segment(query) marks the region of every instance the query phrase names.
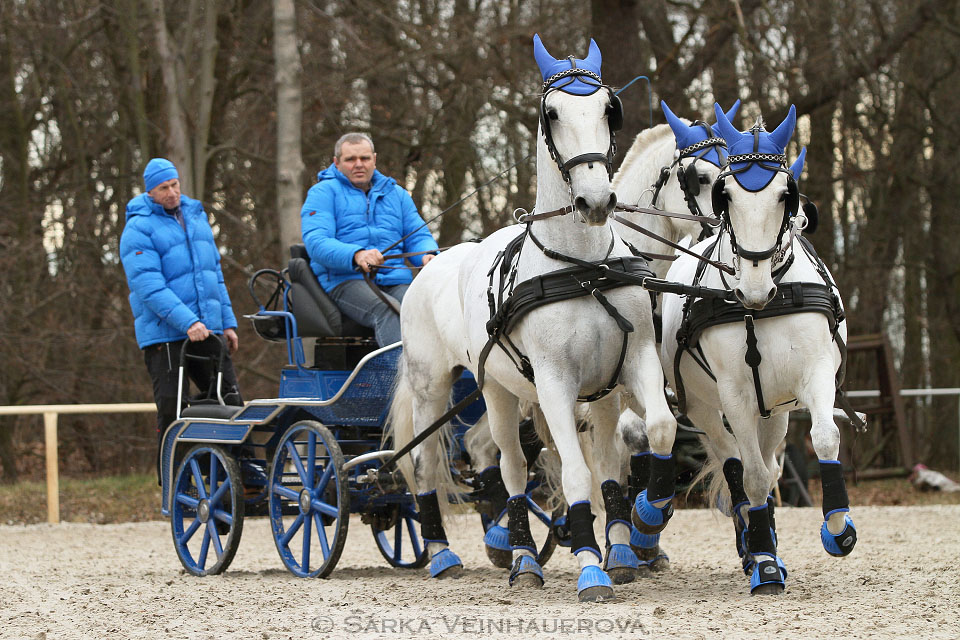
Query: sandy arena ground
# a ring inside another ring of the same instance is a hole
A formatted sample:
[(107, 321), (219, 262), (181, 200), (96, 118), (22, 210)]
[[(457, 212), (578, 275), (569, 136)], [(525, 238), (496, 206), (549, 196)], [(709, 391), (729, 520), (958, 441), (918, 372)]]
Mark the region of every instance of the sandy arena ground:
[(224, 575), (199, 579), (184, 573), (175, 554), (167, 522), (108, 525), (69, 524), (0, 527), (0, 635), (4, 638), (409, 638), (592, 637), (665, 638), (960, 638), (960, 506), (854, 508), (860, 541), (850, 558), (833, 559), (822, 550), (818, 534), (820, 510), (780, 508), (777, 514), (781, 554), (790, 572), (785, 593), (778, 597), (751, 597), (733, 547), (732, 526), (706, 510), (678, 510), (661, 542), (673, 561), (670, 571), (617, 588), (618, 601), (605, 604), (578, 604), (575, 591), (576, 561), (566, 549), (559, 549), (545, 568), (547, 583), (542, 591), (510, 591), (505, 571), (490, 566), (481, 547), (478, 516), (458, 516), (448, 532), (467, 569), (462, 580), (432, 581), (425, 572), (392, 569), (380, 557), (368, 528), (354, 518), (343, 556), (329, 579), (300, 580), (283, 570), (265, 519), (247, 519), (237, 557)]

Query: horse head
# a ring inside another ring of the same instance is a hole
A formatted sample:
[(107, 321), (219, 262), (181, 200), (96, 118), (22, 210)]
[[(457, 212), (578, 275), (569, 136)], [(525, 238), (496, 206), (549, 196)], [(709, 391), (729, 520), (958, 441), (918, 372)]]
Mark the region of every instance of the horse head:
[(786, 167), (785, 150), (796, 125), (796, 109), (792, 105), (785, 120), (771, 133), (765, 130), (760, 119), (750, 130), (742, 132), (731, 124), (719, 105), (715, 105), (719, 133), (727, 141), (728, 155), (726, 167), (715, 182), (711, 192), (714, 212), (721, 217), (723, 227), (729, 233), (737, 276), (734, 294), (747, 308), (761, 309), (777, 294), (772, 272), (776, 262), (783, 259), (790, 234), (786, 233), (799, 204), (799, 194), (796, 180), (803, 168), (805, 148), (790, 168)]
[[(672, 173), (670, 167), (666, 168), (666, 175), (662, 175), (663, 185), (659, 207), (667, 211), (681, 211), (688, 209), (695, 215), (709, 216), (713, 214), (709, 188), (719, 175), (726, 160), (726, 142), (714, 130), (714, 126), (699, 120), (690, 122), (675, 115), (665, 102), (661, 100), (661, 107), (675, 138), (677, 147), (676, 170)], [(686, 233), (696, 238), (701, 232), (700, 224), (693, 222), (673, 221), (675, 225), (684, 225)], [(741, 104), (739, 98), (725, 115), (728, 120), (732, 120)]]
[(539, 37), (534, 35), (534, 52), (543, 80), (540, 108), (540, 134), (538, 138), (538, 209), (550, 209), (572, 203), (583, 220), (591, 225), (604, 225), (614, 210), (618, 198), (611, 188), (612, 164), (616, 150), (614, 133), (622, 124), (622, 105), (609, 86), (603, 84), (600, 73), (601, 52), (592, 39), (586, 59), (567, 58), (557, 59), (548, 53)]

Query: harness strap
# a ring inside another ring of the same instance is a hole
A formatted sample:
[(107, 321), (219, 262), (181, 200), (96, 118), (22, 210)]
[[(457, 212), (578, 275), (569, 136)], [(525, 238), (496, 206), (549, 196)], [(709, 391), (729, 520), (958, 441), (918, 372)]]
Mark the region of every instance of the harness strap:
[(616, 209), (630, 212), (647, 214), (680, 219), (697, 222), (710, 225), (712, 227), (718, 227), (720, 223), (716, 218), (704, 216), (679, 213), (668, 211), (626, 204), (617, 202)]
[(645, 235), (661, 242), (681, 252), (694, 257), (701, 261), (711, 265), (718, 269), (731, 275), (735, 275), (735, 270), (730, 266), (708, 258), (693, 251), (677, 243), (675, 243), (626, 219), (618, 215), (614, 215), (614, 220)]
[(753, 376), (759, 411), (762, 418), (766, 419), (770, 417), (770, 412), (765, 406), (759, 372), (759, 365), (762, 361), (762, 357), (757, 346), (757, 341), (755, 330), (754, 317), (748, 314), (744, 316), (744, 320), (746, 331), (746, 344), (745, 363), (751, 368)]

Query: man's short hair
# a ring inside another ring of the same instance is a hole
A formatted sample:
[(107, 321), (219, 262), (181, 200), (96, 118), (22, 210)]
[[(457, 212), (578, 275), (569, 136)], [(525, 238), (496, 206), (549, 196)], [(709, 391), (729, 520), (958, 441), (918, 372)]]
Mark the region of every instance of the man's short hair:
[(372, 152), (375, 152), (374, 144), (371, 138), (367, 134), (358, 132), (351, 132), (345, 134), (339, 138), (335, 144), (334, 155), (335, 158), (339, 159), (341, 155), (342, 146), (344, 143), (357, 144), (364, 142), (368, 143)]

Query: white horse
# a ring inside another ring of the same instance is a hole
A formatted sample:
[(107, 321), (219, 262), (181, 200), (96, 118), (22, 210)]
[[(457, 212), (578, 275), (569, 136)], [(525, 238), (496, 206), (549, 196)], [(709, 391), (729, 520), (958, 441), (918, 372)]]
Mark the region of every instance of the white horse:
[[(535, 54), (544, 79), (538, 142), (536, 214), (527, 218), (528, 223), (499, 230), (477, 245), (461, 245), (440, 255), (426, 267), (405, 296), (400, 318), (405, 347), (399, 373), (397, 398), (412, 397), (414, 432), (421, 432), (446, 410), (451, 384), (462, 366), (472, 370), (481, 382), (493, 439), (500, 450), (503, 481), (511, 497), (508, 503), (510, 538), (514, 558), (510, 584), (542, 586), (542, 571), (533, 558), (524, 491), (528, 475), (518, 436), (518, 401), (539, 403), (561, 461), (563, 494), (569, 505), (569, 525), (581, 571), (577, 589), (581, 601), (613, 598), (612, 582), (600, 567), (602, 557), (593, 532), (589, 498), (592, 478), (579, 445), (574, 409), (578, 399), (597, 398), (592, 407), (597, 441), (606, 443), (606, 455), (596, 457), (596, 470), (610, 494), (619, 492), (619, 466), (614, 439), (620, 406), (618, 393), (606, 394), (619, 384), (630, 393), (630, 401), (658, 435), (650, 441), (655, 454), (669, 454), (676, 423), (663, 395), (663, 378), (656, 351), (649, 297), (633, 288), (606, 288), (590, 273), (607, 269), (588, 265), (562, 281), (577, 284), (588, 296), (561, 298), (512, 318), (501, 309), (516, 285), (519, 290), (545, 273), (607, 261), (611, 269), (631, 270), (631, 253), (613, 231), (609, 219), (617, 200), (610, 186), (609, 165), (613, 149), (613, 131), (621, 117), (619, 102), (600, 80), (600, 51), (591, 40), (590, 53), (585, 60), (553, 59), (535, 36)], [(422, 534), (431, 554), (431, 573), (435, 575), (461, 564), (446, 544), (435, 491), (418, 495)], [(437, 486), (433, 477), (440, 463), (433, 436), (414, 451), (414, 469), (419, 487)], [(607, 526), (608, 544), (629, 550), (628, 510)], [(487, 332), (493, 310), (498, 318)], [(504, 256), (510, 244), (518, 250)]]
[[(667, 273), (667, 280), (726, 292), (728, 300), (700, 300), (690, 309), (681, 295), (663, 295), (663, 340), (661, 354), (668, 380), (686, 405), (686, 415), (707, 434), (722, 464), (736, 516), (745, 524), (744, 551), (752, 558), (751, 593), (781, 593), (786, 571), (777, 555), (767, 497), (780, 472), (774, 451), (786, 434), (789, 410), (802, 406), (808, 408), (812, 417), (812, 441), (820, 460), (824, 490), (822, 543), (832, 556), (850, 553), (856, 540), (838, 456), (839, 430), (834, 422), (835, 376), (840, 368), (847, 331), (840, 299), (831, 275), (807, 242), (797, 236), (804, 217), (797, 215), (798, 195), (796, 180), (802, 170), (805, 149), (788, 170), (783, 153), (795, 126), (795, 108), (773, 133), (763, 129), (760, 122), (748, 132), (737, 131), (717, 105), (718, 129), (729, 145), (728, 165), (711, 190), (714, 210), (723, 220), (719, 239), (704, 240), (693, 249), (736, 268), (732, 277), (691, 257), (681, 256)], [(639, 527), (662, 526), (659, 512), (638, 500), (633, 521)], [(733, 435), (724, 428), (722, 415), (728, 419)], [(801, 313), (788, 308), (791, 303), (802, 306)]]
[[(633, 226), (617, 225), (618, 234), (642, 253), (649, 255), (673, 255), (673, 246), (687, 238), (702, 239), (716, 232), (715, 225), (691, 217), (713, 218), (710, 188), (719, 174), (726, 157), (726, 142), (715, 133), (712, 126), (699, 120), (693, 122), (676, 116), (664, 101), (660, 101), (667, 123), (641, 132), (634, 141), (612, 183), (621, 203), (662, 211), (665, 215), (631, 212), (623, 214), (627, 221), (642, 227), (654, 235), (644, 234)], [(624, 461), (629, 459), (627, 481), (631, 503), (647, 484), (651, 456), (643, 420), (628, 407), (620, 415), (618, 430), (622, 440)], [(655, 571), (664, 570), (669, 566), (669, 559), (659, 546), (660, 534), (643, 534), (634, 527), (631, 534), (631, 545), (642, 567), (646, 566)], [(665, 275), (672, 261), (653, 257), (650, 264), (659, 278)], [(739, 99), (725, 115), (732, 119), (740, 105)], [(669, 213), (683, 213), (687, 218), (673, 216)]]

